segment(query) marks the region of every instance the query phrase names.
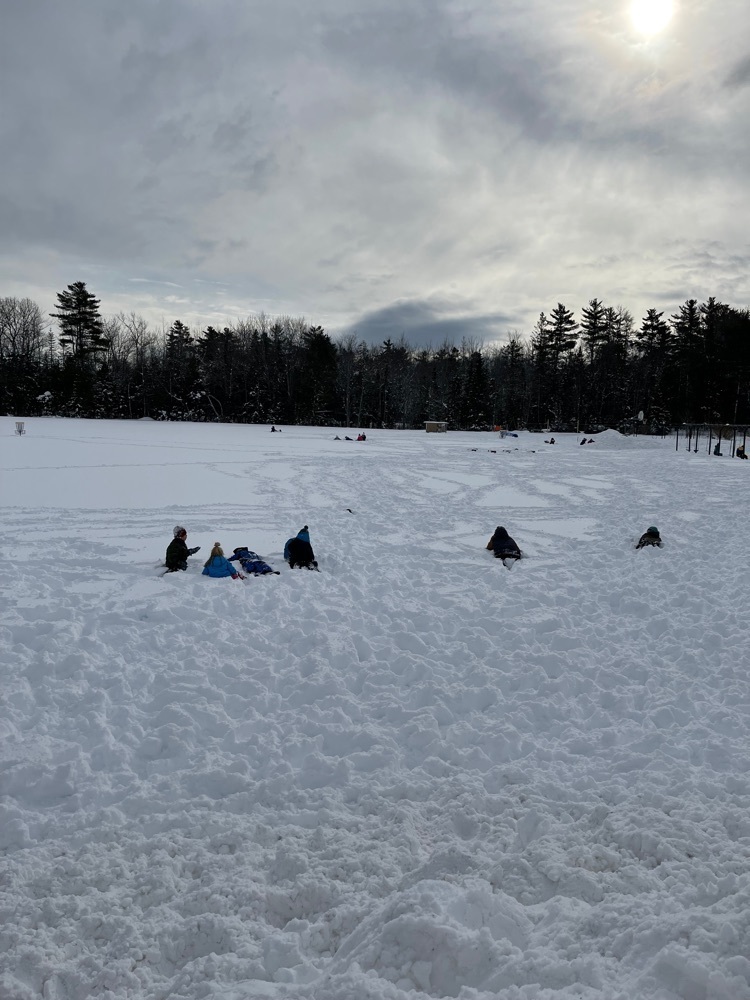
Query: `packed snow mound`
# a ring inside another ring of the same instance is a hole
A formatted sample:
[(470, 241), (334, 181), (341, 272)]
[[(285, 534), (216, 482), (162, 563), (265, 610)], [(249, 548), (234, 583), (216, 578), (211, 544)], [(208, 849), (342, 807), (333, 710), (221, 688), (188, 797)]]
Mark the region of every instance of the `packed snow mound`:
[(612, 449), (641, 449), (657, 446), (664, 447), (664, 440), (661, 436), (641, 435), (625, 435), (615, 429), (609, 428), (604, 431), (588, 435), (586, 439), (592, 438), (595, 443), (603, 448)]
[(457, 997), (464, 988), (496, 989), (507, 981), (497, 970), (522, 959), (533, 930), (533, 924), (520, 904), (511, 898), (488, 890), (486, 883), (462, 888), (440, 881), (424, 881), (403, 893), (395, 893), (383, 908), (370, 916), (341, 944), (331, 964), (330, 973), (333, 977), (349, 968), (354, 961), (365, 973), (371, 971), (406, 991), (417, 990), (435, 997)]

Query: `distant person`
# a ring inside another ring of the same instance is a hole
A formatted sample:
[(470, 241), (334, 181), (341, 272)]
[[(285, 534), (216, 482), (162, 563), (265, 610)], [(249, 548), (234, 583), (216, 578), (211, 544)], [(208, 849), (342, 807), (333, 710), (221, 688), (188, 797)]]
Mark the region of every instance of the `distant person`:
[(496, 558), (517, 560), (522, 557), (521, 551), (517, 544), (504, 527), (498, 525), (493, 535), (487, 544), (486, 549), (493, 551)]
[(237, 561), (246, 574), (260, 575), (273, 574), (279, 575), (279, 571), (275, 571), (256, 553), (244, 546), (234, 548), (233, 555), (229, 557), (229, 563)]
[(580, 443), (580, 445), (585, 445), (587, 442), (586, 438), (584, 437)]
[(289, 564), (291, 569), (298, 568), (319, 569), (311, 544), (308, 526), (306, 524), (295, 536), (286, 542), (284, 550), (284, 558)]
[(736, 457), (743, 459), (747, 459), (748, 457), (746, 453), (745, 446), (740, 444), (737, 448), (735, 453)]
[(587, 444), (591, 444), (596, 442), (594, 440), (593, 438), (589, 438), (587, 442)]
[(202, 573), (213, 578), (221, 578), (230, 577), (234, 579), (246, 579), (225, 557), (223, 550), (219, 542), (215, 542), (210, 555), (204, 566)]
[(720, 448), (720, 441), (717, 441), (717, 442), (713, 450), (713, 454), (714, 456), (723, 457)]
[(345, 436), (344, 440), (348, 441), (352, 441), (353, 439), (351, 437), (347, 436)]
[(186, 542), (187, 532), (184, 527), (178, 525), (173, 528), (173, 539), (169, 544), (166, 551), (165, 564), (168, 572), (173, 572), (181, 570), (187, 570), (187, 558), (199, 551), (200, 547), (188, 548)]
[(337, 435), (335, 435), (334, 440), (339, 441), (342, 439)]
[(358, 441), (365, 441), (367, 440), (366, 435), (364, 432), (360, 432), (360, 433), (357, 438)]
[(650, 526), (644, 534), (640, 538), (636, 546), (636, 549), (640, 549), (649, 546), (662, 547), (663, 543), (658, 528), (654, 526)]
[(549, 439), (545, 439), (544, 443), (547, 444), (554, 445), (556, 442), (553, 436)]
[(272, 433), (277, 431), (274, 425), (272, 425), (271, 430)]

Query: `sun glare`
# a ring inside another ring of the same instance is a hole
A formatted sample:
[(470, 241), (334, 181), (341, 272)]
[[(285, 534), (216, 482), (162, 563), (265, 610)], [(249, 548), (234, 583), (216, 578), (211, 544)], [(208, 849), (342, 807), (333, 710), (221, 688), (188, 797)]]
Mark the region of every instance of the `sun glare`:
[(673, 16), (673, 0), (634, 0), (631, 4), (631, 19), (636, 30), (643, 34), (652, 35), (662, 31), (667, 25)]

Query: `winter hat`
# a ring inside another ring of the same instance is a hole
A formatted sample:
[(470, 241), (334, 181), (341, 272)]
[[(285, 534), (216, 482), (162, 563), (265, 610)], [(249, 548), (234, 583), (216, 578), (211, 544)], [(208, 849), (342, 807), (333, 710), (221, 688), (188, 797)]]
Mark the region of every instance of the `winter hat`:
[(180, 525), (176, 525), (173, 529), (173, 537), (178, 538), (184, 531), (186, 534), (186, 529)]
[(658, 536), (659, 532), (658, 528), (654, 526), (653, 526), (648, 527), (646, 534), (654, 536)]
[(302, 540), (308, 542), (310, 541), (309, 534), (309, 530), (306, 524), (297, 534), (297, 538)]

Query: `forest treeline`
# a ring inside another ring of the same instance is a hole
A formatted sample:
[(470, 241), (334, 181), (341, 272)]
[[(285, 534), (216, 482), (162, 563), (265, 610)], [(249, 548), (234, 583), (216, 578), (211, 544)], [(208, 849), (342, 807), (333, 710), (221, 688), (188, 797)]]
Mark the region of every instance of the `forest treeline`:
[(591, 431), (607, 427), (660, 434), (683, 422), (750, 423), (750, 313), (710, 298), (701, 304), (690, 298), (670, 316), (651, 308), (637, 325), (629, 311), (591, 299), (578, 316), (562, 304), (541, 315), (527, 339), (512, 332), (505, 343), (486, 347), (466, 337), (460, 345), (445, 342), (436, 347), (414, 348), (402, 337), (372, 346), (352, 334), (336, 339), (302, 319), (259, 315), (224, 326), (192, 330), (179, 320), (160, 332), (135, 313), (101, 317), (99, 301), (80, 281), (57, 294), (56, 311), (47, 317), (31, 299), (0, 298), (0, 412), (7, 414), (206, 421), (419, 428), (426, 419), (447, 420), (449, 428), (520, 427)]

